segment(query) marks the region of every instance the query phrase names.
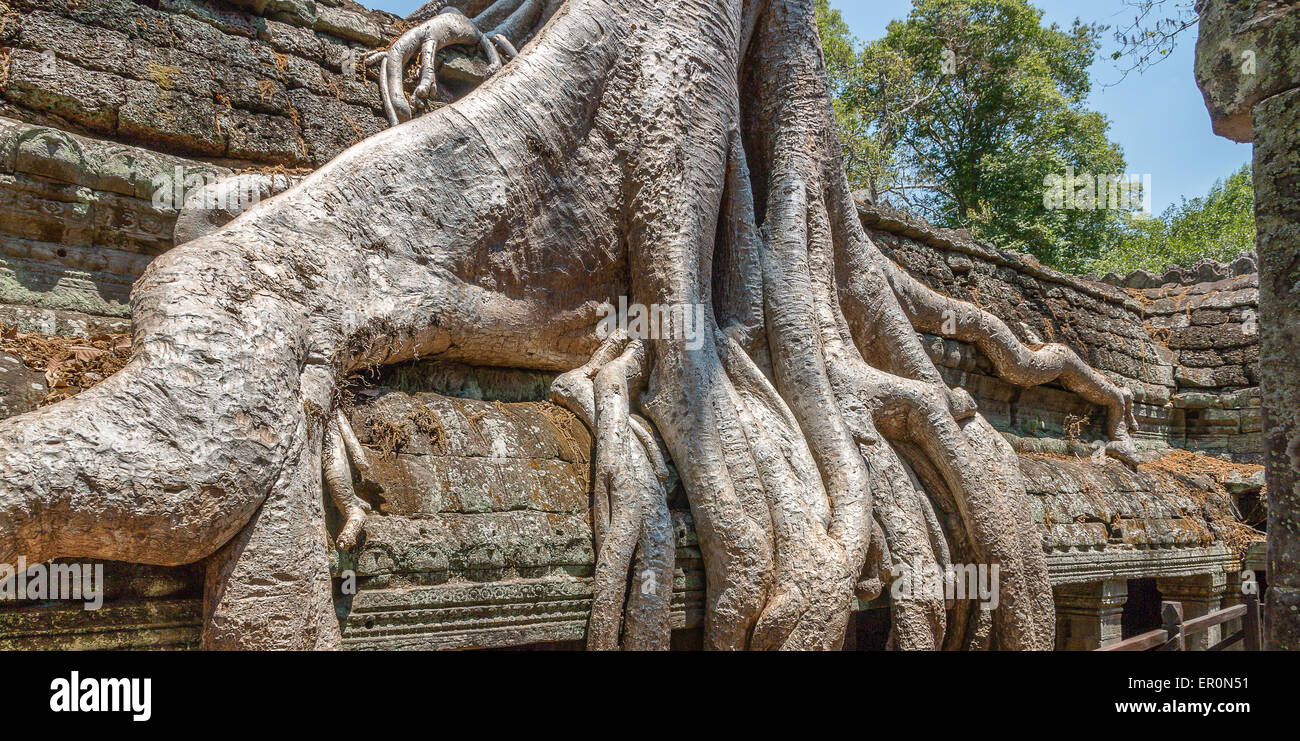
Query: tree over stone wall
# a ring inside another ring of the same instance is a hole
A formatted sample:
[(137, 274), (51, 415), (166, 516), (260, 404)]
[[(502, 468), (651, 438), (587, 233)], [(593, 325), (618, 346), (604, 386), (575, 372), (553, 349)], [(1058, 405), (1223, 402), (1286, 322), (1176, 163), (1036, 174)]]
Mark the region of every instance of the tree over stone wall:
[[(674, 468), (690, 502), (707, 575), (706, 642), (714, 648), (836, 648), (856, 597), (869, 599), (913, 564), (996, 563), (1001, 569), (1000, 607), (992, 613), (925, 598), (893, 605), (895, 646), (1051, 648), (1055, 621), (1045, 562), (1013, 451), (960, 388), (949, 387), (917, 337), (919, 330), (976, 344), (1008, 382), (1026, 387), (1054, 380), (1107, 410), (1108, 453), (1134, 460), (1132, 397), (1062, 344), (1025, 347), (1003, 321), (976, 306), (935, 293), (885, 258), (858, 221), (840, 162), (811, 0), (685, 0), (668, 11), (658, 2), (462, 0), (405, 33), (379, 57), (385, 110), (402, 124), (355, 145), (292, 189), (153, 261), (132, 292), (133, 355), (123, 371), (71, 400), (0, 422), (0, 561), (74, 556), (177, 565), (209, 557), (204, 642), (211, 647), (330, 647), (340, 640), (330, 601), (326, 539), (353, 546), (370, 505), (353, 480), (368, 481), (372, 464), (338, 406), (340, 383), (357, 370), (423, 357), (560, 372), (551, 394), (588, 424), (595, 442), (596, 590), (589, 641), (596, 648), (667, 646), (668, 594), (627, 587), (646, 572), (670, 577), (674, 545), (664, 492)], [(426, 104), (438, 84), (440, 45), (504, 51), (501, 69), (471, 93), (446, 107)], [(602, 305), (620, 300), (703, 315), (700, 325), (673, 318), (657, 336), (595, 333)], [(323, 489), (344, 516), (338, 533), (327, 532)], [(946, 528), (933, 517), (936, 500), (960, 516)], [(407, 96), (404, 71), (419, 57), (416, 94)]]

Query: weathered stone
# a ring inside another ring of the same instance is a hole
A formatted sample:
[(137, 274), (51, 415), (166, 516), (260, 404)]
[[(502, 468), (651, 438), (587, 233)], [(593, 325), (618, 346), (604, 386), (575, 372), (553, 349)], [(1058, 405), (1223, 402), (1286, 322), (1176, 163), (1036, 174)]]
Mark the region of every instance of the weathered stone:
[(17, 356), (0, 351), (0, 419), (21, 414), (36, 408), (48, 391), (43, 374), (27, 368)]
[[(1, 191), (40, 198), (46, 215), (0, 221), (0, 257), (17, 287), (8, 295), (25, 301), (74, 280), (85, 280), (81, 292), (111, 299), (88, 310), (124, 313), (125, 287), (146, 261), (170, 247), (167, 224), (175, 208), (141, 204), (155, 194), (146, 173), (177, 158), (103, 159), (108, 143), (48, 128), (28, 136), (30, 122), (58, 119), (68, 128), (206, 158), (219, 166), (319, 165), (350, 144), (383, 128), (375, 84), (348, 70), (365, 46), (378, 46), (393, 35), (392, 18), (340, 0), (167, 0), (144, 4), (115, 0), (56, 10), (19, 0), (27, 24), (17, 49), (18, 81), (4, 108), (29, 124), (0, 122)], [(591, 434), (577, 419), (546, 401), (553, 374), (410, 364), (384, 371), (382, 381), (350, 398), (349, 416), (370, 453), (381, 492), (356, 482), (374, 508), (360, 548), (334, 554), (334, 575), (355, 569), (363, 593), (341, 605), (346, 642), (354, 646), (481, 646), (583, 635), (594, 558), (590, 520)], [(1145, 461), (1171, 444), (1214, 449), (1228, 455), (1258, 455), (1259, 399), (1238, 386), (1252, 383), (1258, 343), (1248, 328), (1257, 295), (1252, 279), (1213, 262), (1159, 276), (1134, 273), (1122, 279), (1129, 291), (1056, 273), (1029, 258), (977, 244), (964, 232), (943, 230), (868, 207), (862, 217), (883, 250), (935, 289), (999, 313), (1026, 343), (1064, 342), (1116, 383), (1133, 391)], [(1092, 455), (1106, 435), (1099, 409), (1060, 387), (1017, 388), (996, 377), (990, 360), (971, 344), (927, 336), (922, 341), (946, 380), (971, 392), (983, 413), (1018, 449), (1037, 523), (1056, 569), (1051, 576), (1060, 583), (1114, 579), (1116, 573), (1186, 577), (1187, 569), (1220, 570), (1232, 559), (1215, 530), (1230, 502), (1204, 472), (1162, 475)], [(213, 561), (212, 579), (242, 567), (249, 587), (226, 598), (252, 602), (266, 595), (257, 585), (280, 564), (296, 569), (316, 531), (288, 529), (284, 522), (320, 520), (317, 500), (280, 497), (264, 505), (265, 518)], [(674, 621), (697, 620), (704, 588), (698, 544), (678, 490), (670, 493), (678, 539)], [(446, 80), (471, 85), (487, 76), (480, 57), (449, 50), (441, 56)], [(69, 99), (47, 68), (45, 50), (59, 47), (52, 69), (81, 75), (87, 96), (114, 86), (130, 96)], [(320, 630), (287, 613), (279, 630)], [(556, 632), (545, 632), (538, 613), (561, 613)], [(233, 552), (247, 545), (260, 560), (242, 563)], [(221, 629), (228, 638), (252, 625), (230, 624)], [(80, 315), (67, 314), (54, 321), (66, 330)], [(120, 43), (105, 49), (88, 48), (105, 38)]]
[(170, 248), (176, 212), (188, 190), (230, 172), (221, 167), (0, 118), (0, 301), (99, 314), (125, 316), (128, 289), (152, 258)]
[(1243, 255), (1235, 259), (1230, 265), (1230, 269), (1233, 275), (1244, 275), (1258, 272), (1257, 260), (1252, 253), (1247, 255)]
[(1191, 326), (1171, 337), (1169, 345), (1175, 349), (1205, 349), (1231, 347), (1253, 341), (1243, 330), (1241, 326), (1225, 325), (1218, 326)]
[(1223, 324), (1228, 321), (1228, 314), (1220, 310), (1213, 310), (1201, 309), (1192, 312), (1191, 319), (1191, 324), (1198, 325), (1216, 325)]
[(1239, 388), (1253, 385), (1243, 366), (1222, 366), (1210, 368), (1184, 366), (1178, 368), (1175, 374), (1175, 379), (1182, 386), (1188, 386), (1206, 388), (1234, 387)]
[(1222, 280), (1228, 277), (1228, 272), (1225, 266), (1213, 260), (1207, 259), (1203, 259), (1196, 264), (1193, 269), (1197, 283), (1207, 283)]
[(350, 3), (326, 6), (307, 0), (277, 0), (233, 6), (201, 0), (168, 0), (155, 8), (122, 0), (104, 0), (87, 7), (44, 4), (29, 0), (10, 3), (23, 11), (16, 45), (9, 56), (9, 83), (3, 92), (8, 114), (38, 124), (54, 116), (83, 132), (193, 156), (240, 160), (250, 163), (314, 166), (324, 163), (355, 141), (383, 129), (384, 120), (376, 86), (364, 82), (364, 52), (392, 35), (397, 18)]
[(1234, 471), (1228, 474), (1222, 482), (1227, 491), (1235, 495), (1241, 495), (1262, 490), (1265, 484), (1265, 471), (1261, 469), (1251, 474), (1245, 475)]
[(1122, 623), (1123, 609), (1127, 596), (1127, 581), (1118, 579), (1094, 583), (1063, 585), (1055, 589), (1055, 597), (1057, 604), (1057, 650), (1093, 650), (1116, 643), (1122, 639)]
[(1198, 4), (1200, 24), (1196, 64), (1197, 78), (1217, 133), (1239, 141), (1253, 140), (1257, 241), (1259, 268), (1260, 361), (1258, 375), (1262, 396), (1265, 462), (1268, 493), (1268, 565), (1270, 580), (1265, 611), (1266, 643), (1274, 649), (1300, 649), (1300, 476), (1300, 383), (1295, 369), (1300, 366), (1300, 272), (1295, 256), (1300, 248), (1300, 201), (1296, 186), (1300, 181), (1300, 48), (1294, 42), (1300, 35), (1300, 4), (1254, 0), (1204, 0)]
[(1251, 0), (1201, 0), (1197, 4), (1200, 16), (1196, 55), (1195, 74), (1209, 110), (1215, 133), (1238, 142), (1252, 141), (1255, 105), (1274, 95), (1300, 86), (1300, 48), (1294, 42), (1300, 35), (1300, 11), (1294, 3)]
[(1123, 279), (1123, 285), (1132, 288), (1145, 288), (1154, 287), (1160, 284), (1159, 278), (1148, 271), (1139, 269), (1132, 272)]
[[(1261, 101), (1255, 108), (1255, 159), (1258, 239), (1261, 268), (1260, 310), (1261, 322), (1260, 384), (1262, 389), (1269, 493), (1269, 573), (1278, 575), (1270, 584), (1266, 618), (1275, 648), (1300, 649), (1300, 612), (1295, 611), (1300, 599), (1300, 374), (1300, 268), (1295, 257), (1300, 249), (1300, 148), (1296, 146), (1300, 130), (1300, 88)], [(1290, 44), (1287, 51), (1298, 54), (1297, 44)]]

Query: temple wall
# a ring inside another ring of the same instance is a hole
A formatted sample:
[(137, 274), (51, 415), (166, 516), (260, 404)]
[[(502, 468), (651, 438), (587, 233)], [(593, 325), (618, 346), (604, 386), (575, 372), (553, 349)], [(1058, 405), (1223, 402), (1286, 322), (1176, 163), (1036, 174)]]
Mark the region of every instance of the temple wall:
[[(1254, 265), (1249, 259), (1226, 266), (1209, 263), (1194, 271), (1172, 270), (1164, 276), (1171, 282), (1137, 288), (1072, 276), (1042, 266), (1028, 255), (999, 251), (973, 241), (965, 232), (940, 229), (881, 208), (859, 205), (859, 211), (872, 236), (885, 254), (936, 291), (980, 305), (1003, 319), (1023, 343), (1061, 342), (1115, 382), (1132, 390), (1141, 431), (1134, 436), (1141, 448), (1172, 446), (1207, 452), (1241, 462), (1260, 463), (1258, 273), (1231, 274)], [(1104, 438), (1104, 413), (1053, 383), (1032, 389), (1017, 389), (992, 376), (992, 365), (972, 345), (927, 336), (926, 347), (951, 380), (974, 394), (984, 414), (1023, 451), (1080, 454)]]
[(199, 0), (65, 2), (61, 0), (8, 0), (0, 5), (0, 213), (0, 302), (125, 317), (130, 286), (151, 258), (171, 247), (176, 210), (186, 194), (231, 172), (273, 168), (314, 168), (386, 126), (377, 87), (365, 80), (364, 54), (398, 33), (398, 18), (345, 0), (250, 0), (240, 3)]
[(67, 2), (63, 0), (5, 0), (12, 10), (0, 38), (6, 49), (7, 80), (0, 95), (0, 115), (171, 153), (242, 167), (273, 165), (315, 167), (385, 126), (378, 90), (362, 78), (364, 52), (385, 45), (397, 32), (397, 17), (343, 0), (243, 0), (236, 2), (185, 0)]
[[(465, 397), (430, 391), (404, 392), (397, 374), (388, 375), (360, 396), (349, 413), (362, 443), (370, 449), (383, 490), (379, 511), (368, 519), (364, 543), (352, 552), (335, 551), (334, 576), (355, 579), (356, 594), (339, 594), (346, 648), (473, 648), (580, 640), (584, 637), (594, 564), (590, 518), (591, 434), (571, 413), (541, 400), (500, 400), (534, 396), (546, 378), (538, 374), (425, 364), (426, 376), (474, 381), (459, 386)], [(1063, 588), (1105, 580), (1190, 577), (1237, 568), (1233, 542), (1234, 498), (1212, 474), (1127, 467), (1115, 461), (1030, 454), (1020, 460), (1054, 584)], [(0, 648), (65, 647), (193, 646), (197, 633), (203, 571), (109, 564), (108, 583), (115, 587), (102, 611), (86, 615), (77, 604), (0, 603)], [(676, 486), (669, 496), (678, 540), (672, 621), (681, 632), (699, 628), (703, 615), (704, 569), (685, 496)]]
[[(128, 318), (130, 286), (153, 258), (173, 247), (172, 233), (180, 200), (170, 184), (206, 182), (230, 174), (231, 170), (190, 159), (75, 134), (54, 127), (38, 126), (0, 117), (0, 305), (76, 311), (91, 316)], [(39, 314), (0, 309), (0, 319), (34, 330), (40, 326)], [(167, 191), (156, 198), (158, 188)]]
[(1187, 285), (1169, 285), (1131, 291), (1143, 304), (1151, 336), (1173, 363), (1177, 388), (1171, 399), (1170, 444), (1227, 455), (1233, 460), (1262, 463), (1262, 423), (1259, 384), (1259, 276), (1257, 272), (1224, 279)]

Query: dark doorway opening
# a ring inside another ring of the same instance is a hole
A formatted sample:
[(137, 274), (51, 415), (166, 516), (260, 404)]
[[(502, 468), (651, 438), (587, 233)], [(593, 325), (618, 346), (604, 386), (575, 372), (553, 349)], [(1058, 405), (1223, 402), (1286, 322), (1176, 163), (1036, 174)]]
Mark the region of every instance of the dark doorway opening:
[(1122, 637), (1126, 639), (1162, 627), (1162, 622), (1160, 612), (1161, 596), (1154, 578), (1128, 579), (1127, 586), (1127, 597), (1121, 617)]

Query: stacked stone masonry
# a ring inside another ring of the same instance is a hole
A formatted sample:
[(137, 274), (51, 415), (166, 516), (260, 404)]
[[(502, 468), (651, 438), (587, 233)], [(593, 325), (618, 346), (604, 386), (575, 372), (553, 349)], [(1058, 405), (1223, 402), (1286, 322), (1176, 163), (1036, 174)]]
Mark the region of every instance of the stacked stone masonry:
[[(978, 304), (1003, 319), (1022, 342), (1033, 345), (1056, 341), (1068, 345), (1115, 383), (1132, 390), (1141, 431), (1134, 437), (1145, 447), (1173, 446), (1207, 452), (1241, 462), (1260, 463), (1258, 273), (1231, 276), (1228, 267), (1203, 271), (1214, 280), (1202, 283), (1170, 283), (1148, 288), (1126, 288), (1061, 273), (1039, 264), (1029, 255), (998, 251), (977, 243), (963, 232), (939, 229), (881, 208), (859, 205), (860, 216), (884, 252), (920, 280), (941, 293)], [(1054, 385), (1022, 390), (994, 378), (991, 365), (972, 345), (931, 337), (926, 340), (932, 358), (979, 400), (982, 413), (1026, 452), (1080, 453), (1104, 438), (1104, 414)]]
[(7, 78), (0, 103), (1, 115), (176, 154), (224, 162), (237, 167), (276, 165), (311, 168), (325, 163), (349, 145), (385, 128), (378, 88), (364, 80), (364, 53), (385, 43), (398, 32), (398, 18), (343, 0), (250, 0), (230, 3), (213, 0), (94, 0), (6, 0), (10, 10), (0, 40), (6, 49)]

